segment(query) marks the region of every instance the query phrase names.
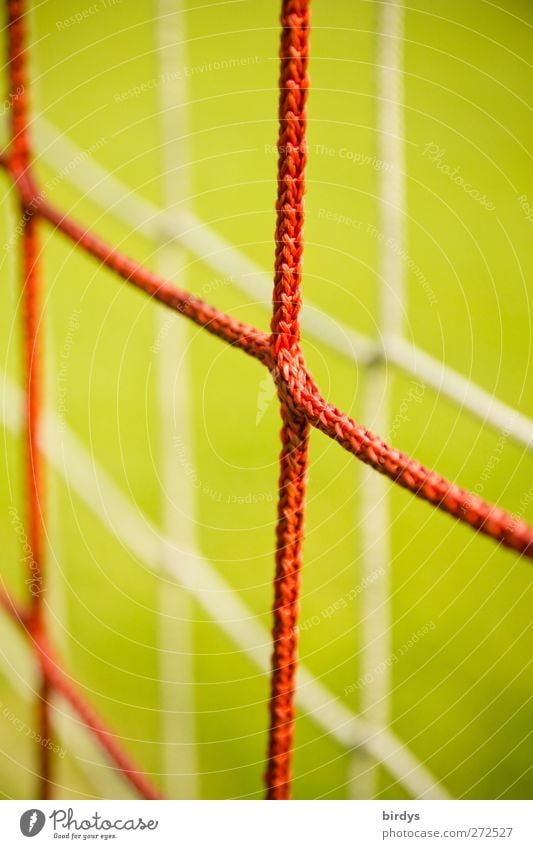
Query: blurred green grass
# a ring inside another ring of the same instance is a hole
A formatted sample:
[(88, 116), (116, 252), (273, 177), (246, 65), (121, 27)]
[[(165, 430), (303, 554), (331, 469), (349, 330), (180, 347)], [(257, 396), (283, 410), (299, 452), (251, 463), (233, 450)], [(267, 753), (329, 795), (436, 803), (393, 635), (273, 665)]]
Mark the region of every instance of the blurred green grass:
[[(405, 74), (408, 219), (406, 249), (436, 295), (432, 304), (412, 269), (408, 273), (407, 337), (522, 412), (532, 416), (530, 228), (517, 199), (531, 184), (531, 70), (527, 62), (531, 6), (522, 0), (509, 0), (504, 10), (479, 0), (468, 3), (418, 0), (406, 10)], [(455, 796), (469, 798), (529, 798), (532, 791), (527, 741), (530, 730), (530, 567), (407, 495), (392, 488), (392, 644), (396, 650), (429, 621), (437, 627), (393, 665), (392, 727)], [(162, 525), (160, 413), (155, 377), (156, 307), (43, 225), (44, 303), (47, 397), (56, 406), (66, 340), (73, 337), (66, 370), (65, 420), (139, 510)], [(367, 228), (379, 225), (375, 72), (377, 3), (362, 0), (314, 1), (304, 296), (325, 313), (368, 335), (376, 335), (379, 244)], [(69, 667), (142, 764), (157, 776), (164, 771), (169, 722), (179, 735), (180, 713), (162, 718), (165, 684), (160, 681), (161, 582), (108, 532), (56, 473), (48, 469), (50, 520), (48, 551), (51, 623)], [(186, 14), (190, 196), (181, 202), (267, 270), (273, 265), (278, 22), (276, 4), (216, 2), (206, 7), (189, 2)], [(161, 206), (165, 181), (157, 84), (133, 97), (123, 93), (157, 78), (155, 6), (145, 0), (106, 6), (67, 29), (59, 24), (83, 9), (77, 2), (54, 0), (31, 8), (32, 108), (142, 197)], [(197, 523), (200, 549), (265, 626), (270, 620), (279, 419), (274, 399), (256, 421), (265, 376), (258, 365), (190, 326), (185, 332), (193, 398), (186, 411), (194, 442), (195, 503), (183, 506)], [(301, 655), (310, 670), (355, 712), (359, 707), (360, 650), (364, 592), (328, 619), (320, 613), (360, 583), (360, 505), (365, 496), (360, 466), (317, 432), (313, 435), (301, 619), (321, 621), (301, 633)], [(194, 727), (201, 797), (260, 797), (266, 738), (268, 681), (194, 601), (188, 622), (171, 622), (175, 644), (192, 639)], [(394, 434), (394, 444), (467, 487), (483, 483), (483, 496), (521, 513), (533, 470), (532, 456), (427, 388)], [(295, 797), (347, 797), (351, 756), (300, 713), (295, 756)], [(3, 550), (2, 578), (18, 597), (24, 592), (21, 540), (8, 516), (13, 505), (23, 516), (22, 441), (6, 432), (3, 440), (0, 515)], [(153, 267), (159, 248), (82, 195), (64, 179), (53, 190), (55, 202), (135, 258)], [(365, 371), (307, 336), (304, 349), (324, 395), (358, 419), (366, 380)], [(35, 749), (0, 711), (0, 791), (4, 797), (34, 796)], [(2, 370), (20, 381), (15, 252), (2, 250), (6, 308), (0, 312)], [(105, 795), (105, 786), (88, 779), (71, 744), (64, 759), (54, 758), (59, 797)], [(223, 284), (207, 298), (237, 317), (267, 328), (268, 315), (233, 286)], [(33, 715), (4, 672), (17, 638), (6, 624), (0, 692), (1, 701), (33, 728)], [(174, 278), (197, 293), (217, 277), (202, 261), (185, 254)], [(444, 151), (442, 160), (495, 204), (487, 210), (445, 175), (424, 151), (432, 144)], [(6, 179), (2, 177), (2, 245), (16, 226), (16, 215)], [(408, 377), (391, 373), (391, 421), (413, 385)], [(383, 768), (378, 789), (382, 798), (404, 798), (405, 792)], [(40, 155), (37, 169), (43, 183), (55, 175)], [(208, 65), (226, 59), (245, 61), (216, 71)], [(348, 216), (362, 226), (336, 224), (333, 216)], [(184, 379), (186, 365), (174, 363), (175, 382)], [(173, 777), (157, 779), (172, 792)]]

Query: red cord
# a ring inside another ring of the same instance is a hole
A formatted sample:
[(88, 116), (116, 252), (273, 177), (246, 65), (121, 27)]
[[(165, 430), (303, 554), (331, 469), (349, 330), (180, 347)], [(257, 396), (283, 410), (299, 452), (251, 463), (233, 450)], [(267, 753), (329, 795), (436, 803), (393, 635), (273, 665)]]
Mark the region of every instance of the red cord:
[[(50, 661), (50, 652), (46, 649), (46, 628), (44, 620), (43, 542), (44, 538), (43, 465), (38, 443), (42, 412), (41, 359), (39, 333), (41, 280), (37, 226), (40, 196), (34, 188), (31, 173), (31, 150), (28, 129), (29, 110), (25, 39), (24, 3), (20, 0), (8, 0), (8, 59), (11, 112), (11, 143), (9, 156), (1, 158), (13, 175), (19, 196), (20, 212), (23, 224), (21, 241), (22, 257), (22, 304), (24, 336), (24, 367), (26, 390), (26, 456), (27, 532), (32, 554), (27, 582), (32, 592), (27, 611), (22, 614), (5, 596), (1, 603), (19, 622), (24, 621), (30, 634), (39, 636), (33, 644), (41, 663), (41, 679), (36, 703), (38, 724), (41, 740), (49, 740), (51, 732), (50, 699), (53, 688), (61, 692), (73, 705), (122, 772), (141, 794), (149, 798), (158, 798), (159, 794), (137, 769), (115, 741), (108, 736), (112, 734), (84, 702), (61, 670)], [(51, 751), (48, 746), (39, 744), (39, 790), (41, 799), (50, 798), (52, 788), (51, 771)]]
[[(32, 555), (29, 568), (28, 583), (31, 591), (30, 616), (36, 623), (41, 623), (43, 616), (43, 484), (42, 461), (38, 445), (38, 437), (41, 418), (41, 361), (38, 330), (40, 309), (41, 277), (38, 260), (39, 246), (36, 221), (25, 207), (24, 199), (19, 195), (20, 209), (23, 225), (21, 242), (22, 256), (22, 298), (24, 353), (24, 370), (26, 389), (26, 456), (27, 532)], [(31, 156), (28, 129), (28, 116), (29, 112), (27, 74), (25, 55), (25, 26), (22, 2), (9, 2), (8, 7), (8, 59), (11, 109), (11, 141), (10, 162), (21, 174), (29, 170)], [(44, 675), (40, 683), (37, 707), (37, 721), (41, 739), (49, 739), (50, 722), (49, 685)], [(40, 794), (43, 799), (50, 799), (50, 749), (41, 745), (39, 753), (40, 773)]]
[[(11, 108), (11, 145), (8, 153), (0, 155), (0, 163), (11, 174), (23, 215), (23, 299), (27, 409), (26, 465), (29, 537), (33, 551), (32, 582), (36, 591), (26, 609), (21, 609), (0, 589), (0, 606), (27, 631), (39, 658), (43, 677), (39, 697), (40, 724), (46, 738), (49, 731), (49, 692), (56, 689), (68, 700), (126, 778), (146, 798), (159, 798), (159, 793), (131, 760), (108, 727), (86, 702), (57, 661), (48, 640), (43, 616), (42, 538), (43, 534), (42, 465), (37, 443), (41, 409), (38, 335), (40, 282), (38, 258), (37, 220), (46, 220), (84, 250), (128, 282), (181, 313), (211, 333), (259, 360), (270, 369), (280, 397), (282, 422), (273, 635), (274, 643), (271, 690), (269, 752), (266, 779), (268, 799), (289, 798), (290, 790), (297, 652), (296, 628), (301, 568), (306, 477), (310, 426), (320, 430), (358, 458), (409, 491), (484, 534), (532, 559), (533, 555), (533, 528), (501, 509), (491, 505), (392, 448), (323, 399), (306, 366), (300, 346), (299, 312), (301, 303), (306, 112), (309, 11), (309, 0), (283, 0), (282, 14), (276, 250), (271, 335), (236, 320), (136, 263), (57, 209), (41, 194), (32, 174), (28, 122), (28, 93), (22, 0), (8, 0), (8, 56)], [(48, 755), (41, 755), (42, 793), (48, 794), (51, 782)]]
[[(271, 344), (276, 364), (275, 375), (281, 375), (281, 383), (290, 372), (297, 381), (298, 373), (305, 365), (299, 349), (303, 234), (306, 148), (305, 144), (309, 18), (309, 0), (284, 0), (281, 13), (280, 80), (278, 158), (278, 182), (275, 266)], [(303, 530), (310, 426), (280, 392), (282, 422), (277, 535), (271, 690), (268, 761), (265, 779), (268, 799), (287, 799), (290, 795), (292, 750), (294, 733), (297, 656), (297, 628), (302, 560)]]

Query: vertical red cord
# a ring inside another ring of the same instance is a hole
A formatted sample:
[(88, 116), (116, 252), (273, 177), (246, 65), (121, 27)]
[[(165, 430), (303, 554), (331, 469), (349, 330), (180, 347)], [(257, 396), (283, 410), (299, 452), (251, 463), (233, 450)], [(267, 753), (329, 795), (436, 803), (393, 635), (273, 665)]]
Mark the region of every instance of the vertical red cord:
[(274, 603), (273, 611), (274, 619), (273, 634), (274, 648), (272, 662), (270, 713), (270, 727), (266, 781), (267, 799), (286, 799), (290, 797), (291, 770), (295, 715), (295, 696), (298, 649), (297, 626), (301, 577), (305, 490), (308, 459), (308, 443), (309, 427), (306, 422), (293, 416), (283, 402), (281, 408), (284, 424), (281, 432), (282, 444), (280, 467), (276, 564)]
[[(26, 480), (28, 521), (28, 535), (32, 554), (28, 583), (31, 593), (29, 627), (43, 627), (43, 541), (44, 537), (43, 516), (43, 478), (42, 459), (38, 443), (42, 402), (41, 393), (42, 389), (41, 360), (39, 346), (39, 326), (40, 280), (38, 261), (39, 244), (37, 234), (37, 223), (34, 217), (26, 217), (22, 236), (23, 262), (23, 291), (22, 296), (24, 332), (26, 394)], [(49, 740), (51, 731), (50, 714), (50, 688), (45, 675), (41, 673), (37, 710), (40, 737), (44, 741)], [(47, 744), (41, 743), (39, 757), (39, 777), (40, 798), (49, 799), (51, 792), (51, 753)], [(22, 208), (23, 215), (28, 216), (27, 212)]]
[[(271, 342), (277, 368), (289, 385), (304, 379), (303, 361), (299, 351), (303, 233), (306, 150), (306, 113), (309, 12), (309, 0), (283, 0), (281, 20), (282, 25), (278, 153), (278, 183), (275, 269)], [(301, 576), (306, 482), (308, 461), (309, 425), (280, 395), (282, 420), (276, 560), (272, 664), (268, 761), (265, 779), (268, 799), (290, 799), (291, 767), (294, 735), (296, 675), (298, 655), (297, 625)]]
[(160, 793), (122, 748), (109, 728), (86, 702), (54, 659), (46, 637), (43, 601), (43, 560), (44, 538), (43, 505), (43, 466), (38, 444), (42, 405), (41, 396), (41, 357), (39, 347), (40, 295), (39, 241), (37, 231), (37, 222), (40, 197), (31, 177), (31, 152), (28, 128), (29, 113), (25, 37), (24, 0), (7, 0), (8, 24), (8, 58), (11, 116), (11, 143), (8, 157), (1, 158), (13, 177), (18, 191), (21, 217), (22, 279), (22, 307), (24, 335), (24, 370), (26, 389), (26, 454), (27, 534), (32, 554), (27, 581), (31, 596), (23, 614), (5, 597), (0, 599), (3, 605), (24, 628), (29, 637), (41, 669), (41, 676), (37, 705), (37, 719), (41, 741), (39, 755), (39, 796), (45, 800), (51, 796), (50, 750), (47, 744), (51, 735), (50, 696), (55, 689), (68, 700), (126, 778), (143, 797), (152, 799), (161, 798)]
[(23, 0), (7, 0), (8, 26), (8, 54), (9, 94), (11, 126), (11, 143), (10, 158), (12, 163), (16, 160), (19, 168), (26, 170), (30, 163), (30, 148), (28, 128), (27, 70), (26, 65), (25, 44), (24, 7)]
[[(40, 627), (43, 617), (43, 483), (42, 460), (38, 444), (41, 410), (41, 366), (39, 346), (40, 272), (38, 262), (39, 246), (36, 222), (31, 209), (21, 201), (20, 212), (22, 219), (22, 294), (24, 337), (24, 367), (26, 392), (26, 475), (27, 509), (27, 532), (32, 554), (27, 582), (31, 592), (30, 609), (30, 621)], [(8, 0), (8, 51), (11, 117), (11, 138), (10, 163), (14, 173), (28, 177), (31, 159), (28, 125), (28, 94), (25, 44), (24, 3), (20, 0)], [(50, 728), (49, 687), (46, 677), (41, 675), (37, 709), (39, 732), (43, 741), (49, 740)], [(47, 745), (40, 743), (40, 796), (45, 799), (50, 797), (50, 751)]]

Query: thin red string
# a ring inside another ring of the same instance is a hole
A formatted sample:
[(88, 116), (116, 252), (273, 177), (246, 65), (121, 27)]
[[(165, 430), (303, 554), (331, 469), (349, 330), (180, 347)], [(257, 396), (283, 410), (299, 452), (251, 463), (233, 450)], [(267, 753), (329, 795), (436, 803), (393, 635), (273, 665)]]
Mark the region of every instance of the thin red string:
[[(269, 757), (266, 776), (268, 798), (289, 798), (297, 652), (296, 628), (302, 557), (303, 525), (309, 430), (314, 426), (361, 460), (409, 491), (507, 547), (533, 558), (533, 527), (450, 482), (391, 447), (323, 399), (307, 368), (300, 346), (299, 314), (301, 299), (306, 108), (309, 19), (309, 3), (305, 0), (284, 0), (282, 8), (278, 182), (275, 271), (271, 335), (236, 320), (146, 269), (58, 210), (40, 192), (31, 172), (27, 71), (22, 0), (8, 0), (8, 57), (11, 111), (11, 140), (9, 152), (0, 156), (0, 164), (12, 175), (24, 222), (21, 243), (23, 254), (23, 302), (27, 404), (26, 470), (28, 501), (28, 534), (33, 550), (32, 582), (37, 591), (23, 610), (0, 590), (0, 606), (26, 629), (38, 654), (43, 675), (39, 700), (41, 729), (49, 733), (49, 689), (63, 693), (127, 779), (147, 798), (158, 798), (158, 791), (129, 758), (113, 733), (86, 702), (57, 661), (48, 642), (43, 615), (42, 542), (43, 538), (42, 463), (37, 444), (41, 410), (38, 335), (40, 289), (37, 228), (38, 219), (46, 220), (78, 246), (124, 279), (225, 341), (267, 365), (278, 387), (282, 419), (274, 613), (274, 644), (270, 718)], [(48, 793), (50, 781), (48, 756), (41, 756), (42, 793)]]

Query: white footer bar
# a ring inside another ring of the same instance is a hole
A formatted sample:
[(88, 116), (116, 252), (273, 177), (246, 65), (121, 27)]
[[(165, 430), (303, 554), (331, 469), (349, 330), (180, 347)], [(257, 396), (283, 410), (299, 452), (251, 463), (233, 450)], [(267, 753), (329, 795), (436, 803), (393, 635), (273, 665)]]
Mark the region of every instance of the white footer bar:
[(57, 846), (67, 841), (81, 844), (159, 847), (230, 847), (234, 849), (271, 849), (276, 845), (323, 849), (327, 846), (372, 848), (385, 846), (454, 847), (487, 846), (524, 848), (533, 845), (532, 803), (515, 801), (432, 801), (410, 802), (365, 801), (301, 801), (275, 807), (258, 801), (167, 801), (163, 802), (105, 801), (5, 801), (0, 804), (0, 819), (3, 845), (11, 847), (28, 846), (28, 836), (37, 836), (36, 847)]

